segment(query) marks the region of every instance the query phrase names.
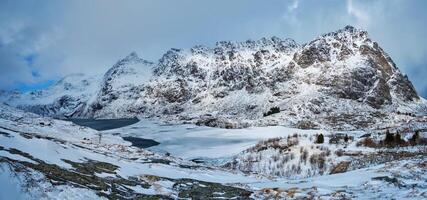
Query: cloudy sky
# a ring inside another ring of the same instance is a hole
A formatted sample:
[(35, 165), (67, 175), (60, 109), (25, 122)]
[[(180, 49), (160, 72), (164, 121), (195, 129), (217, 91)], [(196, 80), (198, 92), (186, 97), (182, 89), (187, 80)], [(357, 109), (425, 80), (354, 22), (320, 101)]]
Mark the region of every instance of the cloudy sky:
[(390, 54), (401, 70), (409, 76), (420, 94), (427, 98), (427, 11), (427, 1), (423, 0), (305, 0), (214, 0), (210, 1), (192, 0), (77, 0), (70, 1), (50, 0), (39, 1), (34, 0), (0, 0), (0, 89), (13, 89), (28, 90), (46, 87), (62, 76), (72, 73), (80, 73), (95, 74), (102, 73), (118, 60), (135, 50), (142, 58), (154, 61), (158, 60), (165, 51), (171, 48), (186, 48), (199, 44), (211, 46), (217, 41), (224, 40), (243, 41), (249, 39), (258, 39), (262, 37), (278, 36), (283, 38), (290, 37), (301, 43), (307, 42), (321, 34), (339, 29), (348, 24), (367, 30), (372, 38), (377, 41)]

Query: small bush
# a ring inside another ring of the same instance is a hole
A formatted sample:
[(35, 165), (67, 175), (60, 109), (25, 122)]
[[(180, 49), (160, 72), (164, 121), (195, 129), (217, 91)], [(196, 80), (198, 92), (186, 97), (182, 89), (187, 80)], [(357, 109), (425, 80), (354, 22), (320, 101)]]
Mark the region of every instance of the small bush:
[(392, 134), (387, 130), (385, 139), (384, 140), (384, 144), (387, 145), (393, 145), (395, 137), (394, 139), (393, 135), (394, 134)]
[(417, 144), (419, 140), (419, 131), (417, 130), (412, 136), (410, 140), (411, 145), (413, 145), (413, 146)]
[(402, 136), (398, 133), (396, 133), (394, 137), (394, 141), (396, 145), (402, 145), (406, 142), (400, 137)]
[(344, 138), (344, 140), (347, 144), (349, 140), (349, 139), (348, 135), (346, 134)]
[(385, 146), (390, 147), (401, 146), (405, 146), (408, 144), (400, 137), (402, 136), (398, 133), (394, 134), (394, 135), (387, 131), (386, 134), (386, 136), (382, 143)]
[(324, 143), (324, 138), (323, 134), (319, 134), (316, 139), (316, 143), (320, 144)]

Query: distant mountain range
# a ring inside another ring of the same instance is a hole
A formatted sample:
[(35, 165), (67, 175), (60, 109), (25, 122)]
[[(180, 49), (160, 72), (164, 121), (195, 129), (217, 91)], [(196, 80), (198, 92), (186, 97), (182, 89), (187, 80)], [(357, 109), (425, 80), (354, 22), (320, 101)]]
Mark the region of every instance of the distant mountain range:
[(38, 91), (25, 93), (2, 91), (0, 95), (0, 101), (19, 108), (42, 115), (63, 118), (112, 118), (135, 117), (155, 117), (168, 121), (194, 123), (210, 126), (229, 128), (238, 128), (250, 126), (283, 125), (301, 128), (320, 128), (346, 130), (389, 127), (399, 123), (417, 122), (420, 116), (425, 116), (427, 112), (427, 101), (419, 96), (407, 76), (402, 73), (391, 59), (378, 44), (370, 39), (367, 32), (349, 26), (340, 30), (322, 35), (310, 42), (300, 45), (291, 39), (265, 38), (256, 41), (250, 40), (243, 42), (218, 42), (214, 47), (196, 46), (190, 49), (172, 49), (165, 53), (158, 62), (146, 61), (134, 53), (120, 60), (102, 76), (87, 76), (80, 74), (67, 76), (51, 87)]

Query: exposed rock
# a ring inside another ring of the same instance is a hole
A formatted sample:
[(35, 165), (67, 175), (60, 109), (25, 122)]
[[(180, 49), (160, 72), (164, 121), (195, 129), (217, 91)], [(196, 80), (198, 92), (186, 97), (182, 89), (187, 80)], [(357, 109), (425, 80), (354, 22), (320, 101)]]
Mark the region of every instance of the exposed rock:
[[(405, 75), (401, 73), (392, 60), (377, 43), (368, 38), (368, 32), (348, 26), (340, 30), (322, 35), (312, 41), (300, 46), (291, 39), (281, 39), (276, 37), (240, 42), (220, 41), (213, 47), (198, 46), (188, 49), (172, 49), (166, 52), (158, 62), (154, 63), (141, 59), (134, 53), (121, 60), (105, 73), (101, 82), (86, 80), (76, 83), (58, 82), (62, 91), (73, 91), (80, 88), (78, 92), (60, 94), (52, 101), (50, 89), (31, 93), (24, 99), (20, 93), (1, 92), (0, 100), (30, 111), (50, 116), (112, 118), (143, 116), (148, 117), (156, 116), (164, 119), (180, 121), (185, 120), (191, 122), (210, 126), (231, 127), (244, 127), (248, 125), (263, 125), (276, 124), (309, 128), (328, 128), (346, 130), (373, 127), (377, 122), (394, 123), (392, 113), (402, 110), (412, 113), (425, 113), (427, 109), (426, 101), (418, 96), (412, 84)], [(220, 122), (200, 118), (208, 114), (237, 124), (230, 125)], [(273, 106), (280, 106), (281, 112), (265, 119), (263, 115)], [(44, 103), (38, 104), (31, 102), (31, 98), (45, 99)], [(84, 88), (97, 88), (91, 90)]]
[(297, 64), (304, 68), (305, 68), (312, 65), (317, 62), (321, 62), (330, 61), (330, 55), (329, 57), (330, 49), (331, 49), (327, 42), (326, 43), (325, 39), (321, 38), (312, 42), (307, 46), (305, 46), (300, 54), (295, 54), (294, 60), (295, 59)]
[(350, 164), (351, 163), (347, 161), (343, 161), (337, 164), (337, 165), (333, 167), (330, 173), (331, 174), (343, 173), (346, 172)]

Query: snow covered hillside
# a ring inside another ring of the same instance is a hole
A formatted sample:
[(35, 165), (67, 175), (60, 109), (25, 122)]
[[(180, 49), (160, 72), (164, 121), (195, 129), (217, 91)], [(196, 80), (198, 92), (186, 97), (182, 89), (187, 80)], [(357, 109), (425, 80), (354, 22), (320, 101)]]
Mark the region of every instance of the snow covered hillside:
[(63, 91), (56, 89), (66, 86), (61, 81), (55, 86), (41, 91), (23, 94), (3, 92), (0, 99), (11, 105), (46, 116), (56, 116), (72, 118), (97, 118), (154, 117), (167, 121), (184, 122), (223, 128), (238, 128), (254, 126), (283, 125), (306, 129), (317, 128), (340, 130), (375, 129), (386, 128), (397, 123), (416, 121), (427, 113), (427, 101), (419, 97), (412, 84), (380, 46), (369, 38), (367, 32), (347, 25), (344, 29), (322, 35), (310, 42), (300, 45), (291, 39), (281, 39), (276, 37), (240, 42), (219, 42), (213, 47), (198, 46), (188, 49), (171, 49), (157, 62), (150, 62), (140, 58), (134, 53), (121, 60), (105, 73), (103, 78), (79, 79), (71, 83), (72, 89)]
[[(0, 105), (0, 199), (9, 199), (15, 196), (19, 199), (50, 199), (54, 198), (77, 199), (94, 199), (105, 198), (112, 199), (135, 198), (160, 198), (167, 199), (180, 197), (185, 198), (202, 187), (211, 186), (210, 190), (198, 194), (201, 198), (210, 195), (226, 198), (239, 197), (248, 197), (253, 192), (239, 187), (228, 186), (248, 182), (254, 182), (258, 179), (238, 173), (213, 167), (208, 167), (173, 157), (153, 153), (149, 151), (131, 146), (119, 136), (103, 135), (92, 129), (78, 126), (70, 122), (62, 121), (26, 113), (5, 105)], [(12, 188), (7, 192), (3, 189)]]
[[(426, 170), (426, 132), (402, 134), (401, 139), (389, 141), (383, 134), (375, 134), (362, 131), (337, 133), (320, 130), (302, 130), (277, 126), (242, 129), (224, 129), (191, 125), (157, 125), (149, 125), (145, 121), (128, 127), (100, 132), (68, 122), (28, 113), (0, 103), (0, 199), (163, 199), (304, 199), (323, 198), (327, 199), (374, 198), (427, 199)], [(120, 138), (127, 135), (163, 138), (161, 142), (166, 144), (150, 150), (137, 148)], [(174, 155), (191, 158), (198, 155), (190, 152), (202, 150), (203, 146), (209, 159), (196, 161), (192, 161), (179, 158)], [(168, 143), (181, 137), (190, 140), (195, 138), (192, 145)], [(208, 143), (195, 137), (218, 138)], [(318, 138), (319, 134), (325, 134), (321, 143)], [(164, 151), (173, 146), (171, 154)], [(218, 160), (214, 161), (219, 156), (226, 156)]]
[(91, 103), (87, 110), (86, 116), (98, 118), (116, 118), (126, 116), (135, 116), (128, 113), (136, 113), (140, 112), (141, 107), (139, 106), (143, 100), (142, 95), (145, 85), (150, 79), (152, 75), (152, 69), (154, 64), (138, 57), (137, 53), (133, 52), (125, 58), (121, 60), (106, 72), (101, 83), (101, 87), (95, 99)]
[(26, 93), (21, 93), (16, 91), (12, 92), (3, 92), (3, 95), (0, 95), (0, 100), (8, 104), (30, 112), (51, 116), (63, 118), (76, 117), (80, 116), (83, 111), (87, 109), (87, 103), (91, 101), (100, 88), (99, 83), (101, 79), (100, 76), (87, 76), (83, 74), (73, 74), (63, 78), (53, 85), (45, 89)]

